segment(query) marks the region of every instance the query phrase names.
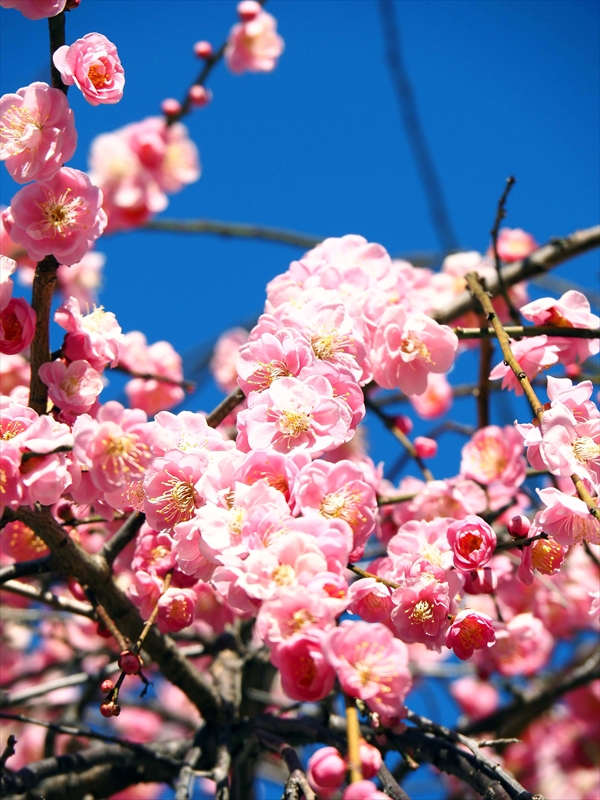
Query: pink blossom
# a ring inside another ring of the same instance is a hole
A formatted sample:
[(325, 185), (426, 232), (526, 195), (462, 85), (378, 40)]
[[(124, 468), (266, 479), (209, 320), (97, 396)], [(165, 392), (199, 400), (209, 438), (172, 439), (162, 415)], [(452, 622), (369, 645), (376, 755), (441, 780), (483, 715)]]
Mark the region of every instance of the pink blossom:
[(12, 258), (2, 255), (0, 258), (0, 311), (4, 309), (11, 299), (13, 287), (13, 282), (11, 276), (16, 270), (17, 264)]
[(74, 124), (74, 115), (63, 92), (40, 82), (35, 82), (13, 94), (6, 94), (0, 100), (0, 160), (5, 161), (8, 172), (17, 183), (26, 183), (33, 180), (44, 181), (53, 178), (64, 163), (70, 160), (76, 150), (77, 136)]
[(434, 458), (437, 454), (438, 448), (438, 444), (436, 440), (426, 437), (419, 436), (415, 438), (413, 443), (417, 454), (421, 459), (425, 459)]
[(410, 395), (409, 398), (411, 404), (416, 413), (423, 419), (433, 419), (443, 415), (448, 412), (452, 405), (453, 401), (453, 390), (445, 375), (433, 372), (429, 372), (427, 376), (427, 386), (424, 392), (419, 395)]
[[(511, 342), (511, 349), (521, 368), (531, 381), (542, 370), (556, 363), (559, 358), (559, 347), (547, 335), (542, 335), (523, 339), (516, 342)], [(493, 368), (489, 376), (490, 380), (502, 379), (502, 388), (514, 390), (517, 396), (524, 394), (520, 383), (509, 366), (502, 362)]]
[(156, 530), (167, 530), (182, 522), (192, 519), (203, 501), (203, 497), (198, 490), (197, 485), (205, 469), (208, 460), (205, 454), (200, 455), (195, 453), (186, 454), (177, 450), (170, 450), (161, 458), (156, 458), (144, 481), (145, 500), (144, 508), (149, 524)]
[(450, 691), (453, 697), (459, 705), (462, 712), (472, 719), (476, 720), (484, 717), (493, 712), (499, 706), (500, 700), (499, 692), (490, 682), (477, 679), (473, 676), (467, 675), (452, 682), (450, 686)]
[(443, 481), (430, 481), (423, 485), (415, 498), (405, 504), (400, 504), (394, 508), (394, 518), (400, 525), (409, 519), (422, 520), (432, 520), (438, 517), (452, 517), (456, 519), (462, 519), (469, 514), (479, 514), (487, 508), (487, 500), (484, 490), (473, 481), (467, 479), (457, 478)]
[(529, 449), (527, 454), (531, 464), (538, 459), (551, 474), (567, 477), (575, 473), (597, 485), (600, 481), (600, 423), (598, 419), (578, 421), (569, 408), (561, 403), (558, 403), (544, 413), (540, 423), (541, 439), (536, 450)]
[(240, 349), (248, 340), (248, 331), (240, 326), (225, 331), (219, 338), (213, 350), (213, 354), (210, 363), (210, 370), (219, 388), (223, 391), (229, 393), (236, 388), (238, 374), (236, 368), (236, 362)]
[(49, 554), (49, 550), (47, 546), (35, 533), (32, 529), (19, 520), (16, 520), (5, 525), (0, 534), (0, 542), (2, 551), (16, 561), (22, 561), (39, 558)]
[(96, 305), (97, 299), (97, 291), (100, 287), (102, 282), (102, 271), (107, 257), (95, 251), (89, 251), (81, 261), (70, 266), (60, 265), (57, 271), (58, 285), (62, 295), (65, 300), (72, 296), (76, 298), (79, 303), (80, 307), (92, 307)]
[(412, 680), (408, 666), (408, 651), (405, 644), (394, 637), (387, 627), (378, 623), (356, 622), (346, 620), (328, 634), (325, 644), (325, 650), (327, 657), (334, 667), (343, 690), (352, 697), (364, 700), (371, 710), (378, 713), (387, 720), (396, 720), (404, 714), (403, 700), (411, 687)]
[(31, 258), (38, 261), (53, 253), (60, 263), (70, 265), (79, 262), (106, 228), (107, 217), (102, 208), (102, 193), (90, 180), (85, 173), (63, 166), (51, 180), (26, 186), (13, 197), (10, 212), (13, 222), (8, 224), (8, 232), (13, 240), (24, 247)]
[(342, 796), (342, 800), (388, 800), (388, 795), (378, 790), (372, 782), (367, 780), (361, 780), (350, 784), (345, 790)]
[[(528, 546), (523, 547), (521, 554), (521, 563), (517, 572), (519, 580), (528, 585), (534, 581), (534, 569), (544, 575), (551, 575), (560, 569), (567, 553), (567, 548), (561, 546), (558, 542), (550, 538), (535, 541)], [(527, 538), (531, 538), (542, 530), (533, 525)]]
[(141, 570), (154, 574), (162, 578), (175, 567), (175, 554), (172, 550), (172, 539), (168, 534), (155, 531), (146, 523), (144, 523), (135, 541), (135, 551), (131, 566), (134, 571)]
[(193, 623), (195, 614), (196, 594), (192, 589), (171, 587), (163, 593), (158, 601), (158, 612), (157, 623), (160, 631), (164, 633), (181, 631)]
[(238, 415), (239, 438), (238, 447), (247, 451), (251, 449), (260, 450), (271, 448), (284, 453), (294, 448), (304, 449), (316, 456), (343, 443), (352, 437), (350, 412), (346, 403), (334, 397), (331, 385), (324, 377), (316, 376), (302, 381), (295, 378), (283, 378), (273, 383), (269, 389), (261, 393), (252, 393), (248, 399), (248, 409)]
[[(497, 250), (500, 260), (506, 263), (511, 263), (527, 257), (539, 246), (532, 235), (521, 229), (500, 228), (497, 244)], [(493, 250), (490, 248), (488, 255), (493, 256)]]
[(86, 100), (93, 106), (118, 103), (123, 94), (124, 80), (124, 71), (118, 56), (116, 46), (100, 33), (90, 33), (77, 40), (70, 46), (64, 45), (56, 50), (53, 55), (53, 63), (60, 73), (63, 83), (67, 85), (75, 84), (82, 92)]
[(285, 328), (274, 334), (265, 332), (257, 339), (246, 342), (240, 347), (236, 365), (239, 386), (247, 397), (251, 391), (263, 391), (269, 388), (275, 380), (285, 377), (297, 377), (303, 368), (313, 363), (315, 359), (310, 343), (306, 337), (296, 330)]
[(27, 19), (35, 20), (56, 16), (64, 10), (67, 0), (0, 0), (0, 6), (4, 8), (13, 8), (20, 11)]
[(285, 693), (292, 699), (308, 702), (316, 702), (323, 699), (332, 691), (335, 681), (335, 672), (323, 653), (324, 638), (325, 634), (316, 628), (308, 632), (298, 632), (281, 643), (271, 656), (273, 662), (280, 672), (282, 687)]
[(305, 587), (282, 587), (276, 597), (263, 603), (256, 619), (256, 631), (264, 643), (271, 649), (278, 647), (281, 642), (297, 633), (311, 631), (316, 627), (325, 630), (331, 628), (334, 623), (337, 610), (329, 604), (322, 597), (308, 593)]
[(437, 649), (444, 643), (444, 636), (448, 626), (448, 616), (450, 609), (449, 584), (430, 579), (430, 572), (422, 577), (418, 577), (407, 580), (402, 587), (393, 591), (392, 599), (395, 606), (391, 618), (399, 637), (406, 643), (420, 642)]
[(567, 547), (585, 541), (595, 544), (600, 544), (600, 522), (590, 514), (586, 504), (579, 497), (566, 494), (553, 487), (538, 490), (539, 497), (546, 507), (536, 517), (536, 523), (560, 544)]
[(55, 322), (67, 331), (63, 351), (65, 356), (71, 361), (82, 360), (88, 361), (93, 368), (100, 372), (108, 365), (115, 366), (119, 358), (120, 350), (124, 340), (121, 330), (113, 313), (104, 311), (102, 305), (86, 315), (81, 314), (79, 303), (73, 296), (55, 312)]
[(261, 479), (265, 479), (269, 485), (279, 490), (294, 509), (295, 502), (292, 498), (292, 491), (299, 472), (301, 468), (311, 463), (310, 455), (304, 451), (296, 451), (286, 454), (268, 450), (264, 451), (252, 451), (245, 456), (235, 475), (235, 480), (251, 485)]
[(501, 675), (509, 677), (517, 675), (533, 675), (546, 663), (552, 651), (553, 639), (541, 620), (530, 613), (523, 613), (515, 616), (505, 625), (496, 623), (496, 643), (494, 647), (482, 649), (475, 654), (476, 663), (485, 670), (497, 670)]
[(237, 74), (247, 71), (256, 72), (268, 72), (273, 70), (284, 48), (284, 41), (276, 32), (277, 23), (273, 16), (261, 10), (254, 18), (246, 22), (242, 21), (231, 29), (225, 51), (226, 62), (231, 71)]
[(439, 373), (447, 372), (452, 365), (458, 346), (458, 339), (448, 326), (441, 326), (428, 316), (419, 312), (408, 314), (402, 305), (386, 308), (374, 336), (373, 347), (370, 355), (375, 381), (383, 388), (397, 388), (409, 395), (421, 394), (427, 390), (427, 376), (430, 372)]
[[(144, 374), (156, 375), (158, 378), (149, 378), (137, 377), (127, 382), (125, 389), (130, 405), (142, 409), (150, 416), (160, 411), (174, 407), (185, 399), (185, 391), (179, 384), (183, 379), (182, 359), (169, 342), (159, 341), (145, 348), (145, 358), (135, 371)], [(124, 363), (127, 359), (120, 353), (120, 364)]]
[(315, 791), (319, 791), (323, 787), (329, 789), (339, 787), (344, 782), (347, 769), (347, 764), (335, 747), (323, 747), (318, 750), (309, 758), (307, 766), (307, 775), (309, 782)]
[(233, 443), (225, 440), (222, 434), (208, 426), (205, 415), (188, 411), (183, 411), (176, 415), (167, 411), (162, 411), (155, 416), (155, 421), (150, 423), (150, 427), (154, 434), (153, 451), (155, 455), (164, 456), (167, 450), (177, 449), (187, 453), (209, 451), (225, 451), (234, 447)]
[(298, 507), (303, 514), (319, 514), (326, 519), (341, 519), (350, 525), (354, 537), (353, 549), (365, 544), (369, 536), (374, 531), (377, 506), (375, 491), (365, 482), (362, 470), (350, 461), (343, 460), (333, 464), (323, 461), (316, 461), (302, 469), (295, 485), (294, 495)]
[(0, 312), (0, 353), (11, 355), (18, 354), (30, 346), (35, 334), (37, 316), (34, 310), (24, 298), (12, 298)]
[(4, 441), (0, 453), (0, 510), (3, 514), (6, 507), (16, 509), (21, 505), (23, 496), (23, 486), (20, 479), (20, 473), (21, 453), (18, 447)]
[(473, 654), (474, 650), (492, 646), (495, 642), (495, 634), (492, 619), (487, 615), (471, 609), (466, 609), (457, 614), (447, 632), (446, 639), (446, 646), (454, 651), (455, 655), (462, 660), (468, 660)]
[(457, 520), (450, 525), (447, 532), (447, 536), (454, 553), (454, 565), (457, 569), (466, 571), (475, 570), (485, 565), (493, 555), (497, 540), (495, 532), (483, 519), (474, 515), (467, 515), (464, 520)]
[(391, 591), (389, 587), (374, 578), (366, 578), (354, 582), (349, 588), (347, 597), (348, 601), (348, 611), (359, 616), (366, 622), (380, 622), (385, 623), (389, 619), (394, 606), (391, 597)]
[(68, 366), (61, 360), (44, 363), (39, 370), (40, 379), (49, 387), (49, 396), (53, 403), (64, 411), (69, 411), (76, 414), (85, 413), (92, 407), (103, 388), (103, 384), (100, 374), (90, 366), (88, 362), (83, 360), (71, 362)]
[(461, 475), (487, 485), (496, 481), (500, 481), (514, 489), (524, 481), (526, 468), (525, 460), (522, 454), (523, 448), (522, 438), (512, 426), (499, 427), (491, 425), (479, 429), (462, 449), (462, 456), (460, 469)]

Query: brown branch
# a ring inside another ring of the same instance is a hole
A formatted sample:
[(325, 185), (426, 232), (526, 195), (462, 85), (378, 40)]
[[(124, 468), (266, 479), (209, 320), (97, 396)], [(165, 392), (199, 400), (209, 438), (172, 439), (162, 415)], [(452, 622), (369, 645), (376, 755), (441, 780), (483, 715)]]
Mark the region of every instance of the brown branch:
[[(600, 246), (600, 225), (580, 230), (563, 237), (553, 239), (533, 252), (526, 258), (504, 267), (502, 273), (505, 285), (509, 287), (519, 282), (543, 273), (552, 268), (568, 260), (595, 248)], [(476, 303), (469, 291), (465, 290), (446, 309), (435, 312), (432, 316), (439, 324), (447, 324), (474, 308)], [(497, 279), (488, 281), (487, 289), (493, 296), (499, 294), (499, 285)]]
[(17, 741), (16, 737), (12, 734), (10, 734), (7, 739), (7, 742), (3, 751), (0, 757), (0, 775), (4, 772), (7, 760), (14, 755), (16, 751), (15, 748)]
[(297, 754), (293, 747), (287, 742), (279, 737), (259, 729), (255, 731), (255, 735), (259, 741), (267, 747), (271, 751), (280, 755), (285, 762), (289, 772), (289, 776), (286, 782), (286, 786), (284, 790), (284, 796), (287, 800), (289, 797), (298, 796), (298, 792), (294, 790), (296, 786), (302, 792), (306, 800), (317, 800), (317, 797), (311, 788), (309, 784)]
[[(67, 535), (60, 525), (45, 510), (21, 508), (17, 513), (6, 509), (5, 514), (10, 519), (19, 519), (32, 528), (56, 555), (62, 574), (76, 578), (82, 586), (88, 586), (124, 636), (131, 641), (137, 641), (144, 624), (136, 607), (111, 578), (109, 566), (103, 558), (89, 554)], [(194, 667), (179, 651), (174, 641), (153, 628), (146, 639), (145, 649), (151, 658), (159, 664), (163, 675), (182, 690), (198, 708), (207, 723), (214, 723), (219, 717), (221, 704), (217, 693), (205, 676)]]
[(410, 800), (410, 797), (398, 783), (387, 767), (383, 760), (381, 766), (377, 774), (377, 776), (381, 782), (383, 791), (393, 800)]
[(128, 544), (135, 539), (145, 520), (145, 515), (141, 512), (133, 512), (110, 540), (105, 543), (101, 551), (101, 555), (109, 565), (113, 564), (117, 557)]
[(65, 24), (66, 20), (64, 11), (54, 16), (48, 18), (49, 30), (50, 56), (50, 66), (52, 87), (61, 90), (66, 96), (68, 91), (68, 86), (63, 83), (60, 71), (55, 66), (53, 60), (53, 56), (57, 49), (66, 44), (65, 33)]
[[(504, 330), (511, 338), (515, 339), (532, 337), (542, 335), (546, 335), (550, 337), (575, 338), (591, 339), (600, 338), (600, 330), (587, 328), (563, 328), (556, 326), (504, 326)], [(456, 327), (452, 329), (460, 340), (470, 340), (494, 338), (497, 336), (496, 331), (492, 328), (470, 328)]]
[(151, 231), (164, 231), (184, 233), (205, 233), (218, 235), (226, 237), (256, 239), (275, 242), (299, 247), (305, 250), (310, 250), (322, 242), (326, 237), (316, 236), (269, 226), (257, 225), (249, 223), (239, 223), (205, 219), (185, 220), (162, 219), (152, 220), (144, 224), (141, 228)]
[(379, 576), (373, 573), (363, 570), (355, 565), (353, 564), (347, 564), (347, 568), (353, 572), (357, 575), (362, 578), (372, 578), (378, 581), (387, 586), (393, 590), (399, 588), (399, 584), (393, 582)]
[(165, 376), (152, 373), (141, 373), (129, 369), (120, 364), (113, 368), (113, 369), (128, 375), (131, 377), (146, 380), (152, 380), (163, 383), (180, 387), (189, 393), (193, 393), (196, 389), (196, 385), (194, 382), (187, 380), (177, 380)]
[(36, 575), (42, 574), (50, 571), (50, 556), (45, 556), (40, 558), (16, 563), (0, 568), (0, 585), (5, 583), (10, 580)]
[(38, 373), (41, 365), (51, 360), (49, 340), (49, 331), (51, 304), (57, 277), (58, 261), (53, 255), (49, 255), (37, 264), (33, 283), (32, 296), (32, 307), (36, 314), (36, 327), (34, 336), (31, 346), (31, 376), (29, 406), (39, 414), (46, 414), (48, 399), (48, 387), (41, 380)]
[(241, 389), (237, 388), (220, 403), (206, 418), (207, 424), (211, 427), (216, 428), (231, 412), (238, 405), (245, 399), (245, 397)]
[(505, 188), (498, 202), (496, 215), (493, 227), (491, 231), (492, 242), (497, 278), (500, 292), (506, 303), (511, 317), (517, 326), (520, 324), (520, 316), (511, 299), (504, 281), (501, 262), (498, 251), (498, 238), (501, 222), (506, 216), (506, 202), (509, 194), (517, 179), (511, 176), (507, 178)]
[(476, 394), (477, 414), (477, 425), (479, 429), (483, 428), (488, 426), (490, 421), (489, 416), (490, 384), (489, 376), (491, 370), (493, 354), (494, 350), (492, 342), (488, 339), (481, 339), (480, 351), (478, 389)]
[(14, 580), (8, 580), (0, 585), (0, 590), (7, 591), (29, 599), (35, 602), (43, 603), (52, 607), (60, 611), (65, 611), (94, 620), (96, 619), (96, 614), (92, 606), (80, 602), (76, 600), (56, 595), (47, 590), (42, 590), (30, 585)]

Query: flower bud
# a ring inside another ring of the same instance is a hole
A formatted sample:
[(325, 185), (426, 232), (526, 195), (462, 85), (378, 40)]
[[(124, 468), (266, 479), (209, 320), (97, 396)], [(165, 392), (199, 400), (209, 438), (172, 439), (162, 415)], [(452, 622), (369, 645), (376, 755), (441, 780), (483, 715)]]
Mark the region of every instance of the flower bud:
[(435, 440), (425, 437), (418, 436), (414, 440), (414, 445), (418, 456), (422, 459), (426, 459), (435, 457), (439, 446)]
[(260, 3), (255, 0), (242, 0), (237, 7), (237, 12), (240, 18), (244, 22), (248, 22), (254, 20), (262, 10)]
[(380, 751), (376, 748), (361, 739), (359, 752), (360, 754), (361, 770), (365, 779), (369, 779), (376, 776), (381, 766), (382, 758)]
[(515, 515), (507, 524), (507, 529), (511, 536), (518, 538), (526, 537), (531, 526), (530, 520), (525, 515)]
[(108, 679), (107, 679), (102, 682), (102, 683), (100, 688), (103, 693), (107, 694), (113, 691), (114, 689), (114, 684), (112, 680)]
[(308, 762), (308, 777), (311, 785), (327, 788), (338, 788), (344, 781), (347, 768), (346, 762), (339, 753), (335, 747), (321, 747), (310, 758)]
[(111, 633), (101, 620), (97, 624), (97, 634), (103, 638), (107, 639), (111, 637)]
[(127, 674), (132, 675), (138, 674), (141, 668), (142, 664), (141, 658), (130, 650), (126, 650), (121, 652), (121, 654), (118, 663), (119, 668)]
[(181, 110), (181, 105), (179, 101), (173, 98), (167, 98), (161, 102), (161, 110), (164, 115), (169, 116), (174, 116), (178, 114)]
[(399, 415), (393, 418), (393, 423), (400, 431), (406, 435), (410, 433), (413, 427), (413, 423), (409, 416), (403, 415)]
[(100, 707), (100, 712), (104, 717), (119, 716), (121, 709), (119, 705), (113, 702), (103, 703)]
[(213, 49), (211, 44), (207, 41), (199, 41), (195, 43), (193, 48), (194, 54), (199, 58), (205, 59), (211, 57), (213, 53)]
[(202, 107), (207, 105), (212, 100), (212, 92), (201, 85), (195, 84), (190, 87), (188, 94), (191, 104), (196, 107)]

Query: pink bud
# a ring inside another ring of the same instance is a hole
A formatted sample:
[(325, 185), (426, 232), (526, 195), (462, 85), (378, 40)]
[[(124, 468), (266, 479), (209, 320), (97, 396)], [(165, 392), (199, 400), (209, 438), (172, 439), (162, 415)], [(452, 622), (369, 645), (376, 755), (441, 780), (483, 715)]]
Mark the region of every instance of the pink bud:
[(316, 786), (328, 788), (338, 788), (344, 781), (347, 768), (347, 764), (335, 747), (323, 747), (318, 750), (309, 758), (308, 765), (308, 773), (309, 781)]
[(380, 752), (378, 749), (364, 741), (361, 741), (360, 746), (360, 757), (362, 773), (365, 779), (369, 779), (377, 775), (382, 763), (382, 757)]
[(127, 674), (132, 675), (138, 674), (142, 665), (140, 657), (131, 651), (130, 650), (126, 650), (121, 653), (118, 663), (119, 668)]
[(237, 7), (237, 12), (241, 20), (245, 22), (253, 21), (262, 11), (262, 7), (260, 3), (255, 0), (242, 0)]
[(211, 44), (207, 41), (199, 41), (194, 44), (193, 50), (195, 55), (199, 58), (205, 59), (211, 57), (213, 53), (213, 49)]
[(196, 107), (202, 107), (207, 105), (212, 100), (212, 92), (201, 85), (195, 84), (190, 88), (188, 93), (191, 104)]
[(582, 369), (580, 365), (576, 363), (572, 363), (565, 366), (565, 373), (569, 378), (574, 379), (579, 378), (580, 374), (581, 376)]
[(104, 717), (119, 716), (121, 709), (119, 705), (113, 702), (108, 703), (103, 703), (100, 707), (100, 712)]
[(342, 800), (388, 800), (388, 795), (378, 790), (372, 782), (366, 780), (362, 780), (350, 784), (345, 790), (342, 796)]
[(68, 583), (68, 587), (70, 591), (74, 598), (82, 602), (87, 601), (87, 598), (81, 586), (78, 582), (71, 578), (69, 578)]
[(425, 437), (418, 436), (414, 440), (414, 445), (418, 456), (423, 459), (432, 458), (436, 456), (438, 448), (438, 444), (435, 440)]
[(496, 590), (498, 583), (498, 578), (494, 570), (487, 566), (475, 570), (463, 573), (464, 577), (464, 591), (469, 594), (490, 594)]
[(515, 515), (507, 524), (507, 529), (511, 536), (518, 538), (526, 537), (530, 529), (531, 525), (530, 521), (525, 515)]
[(161, 110), (164, 115), (169, 116), (174, 116), (178, 114), (181, 110), (181, 106), (180, 102), (173, 98), (168, 98), (163, 100), (161, 104)]
[(108, 679), (107, 679), (102, 682), (102, 683), (100, 688), (103, 693), (107, 694), (113, 691), (114, 689), (114, 684), (112, 680)]
[(409, 416), (403, 415), (399, 415), (393, 419), (393, 423), (400, 431), (406, 435), (410, 433), (413, 427), (412, 421)]

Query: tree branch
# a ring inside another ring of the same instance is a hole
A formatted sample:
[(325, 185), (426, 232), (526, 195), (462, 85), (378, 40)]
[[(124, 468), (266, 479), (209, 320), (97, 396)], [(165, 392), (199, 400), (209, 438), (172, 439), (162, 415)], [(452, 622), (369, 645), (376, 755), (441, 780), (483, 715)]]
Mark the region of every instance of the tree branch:
[(161, 219), (147, 221), (141, 228), (150, 231), (159, 231), (185, 233), (208, 233), (233, 238), (243, 238), (265, 240), (299, 247), (305, 250), (310, 250), (322, 242), (326, 237), (316, 236), (269, 226), (256, 225), (249, 223), (239, 223), (205, 219), (185, 220)]
[(96, 620), (96, 614), (92, 606), (80, 602), (76, 600), (56, 595), (47, 590), (42, 590), (30, 585), (14, 580), (8, 580), (0, 585), (0, 590), (8, 591), (34, 601), (46, 604), (60, 611), (64, 611), (87, 617), (92, 620)]

